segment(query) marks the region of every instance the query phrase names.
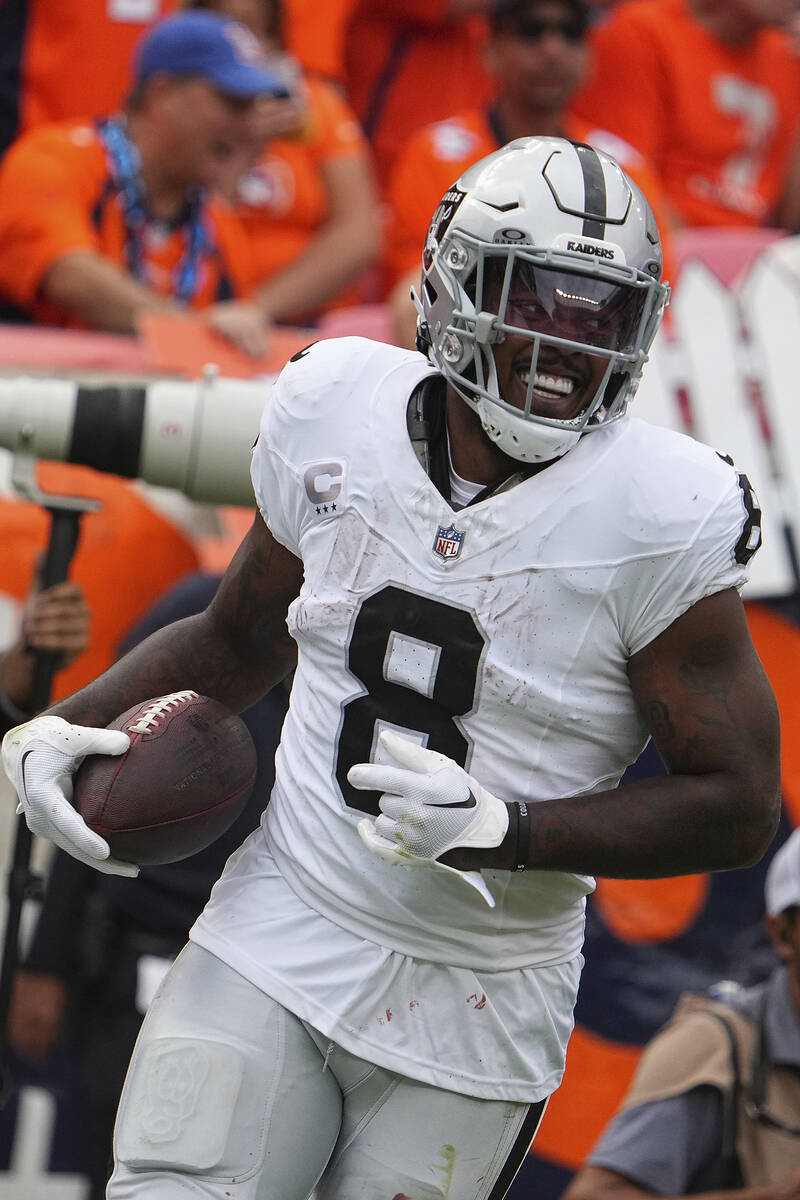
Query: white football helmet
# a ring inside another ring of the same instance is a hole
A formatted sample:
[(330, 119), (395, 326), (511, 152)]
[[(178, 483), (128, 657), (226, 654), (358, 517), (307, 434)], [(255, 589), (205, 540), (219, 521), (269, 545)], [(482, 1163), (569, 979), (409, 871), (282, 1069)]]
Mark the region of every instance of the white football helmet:
[[(510, 457), (530, 464), (562, 456), (586, 433), (622, 416), (634, 392), (669, 298), (669, 286), (661, 282), (662, 260), (659, 234), (652, 211), (641, 191), (608, 153), (554, 136), (520, 138), (471, 166), (446, 193), (434, 214), (425, 243), (420, 295), (413, 295), (419, 313), (418, 345), (480, 417), (485, 433)], [(537, 362), (542, 344), (583, 352), (607, 361), (598, 389), (578, 416), (567, 419), (540, 416), (534, 411)], [(534, 344), (524, 410), (507, 403), (500, 394), (492, 347), (510, 335), (527, 338)]]

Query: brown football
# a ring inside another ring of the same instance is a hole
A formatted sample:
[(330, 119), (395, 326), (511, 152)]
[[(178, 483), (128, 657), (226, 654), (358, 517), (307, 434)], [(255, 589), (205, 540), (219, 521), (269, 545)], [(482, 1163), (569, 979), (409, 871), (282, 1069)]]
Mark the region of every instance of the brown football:
[(247, 803), (256, 775), (256, 750), (248, 729), (242, 719), (217, 701), (188, 690), (145, 701), (111, 722), (108, 728), (124, 730), (131, 738), (130, 748), (121, 756), (93, 755), (87, 757), (74, 776), (73, 803), (89, 826), (108, 841), (113, 856), (145, 867), (178, 861), (206, 848), (230, 826)]

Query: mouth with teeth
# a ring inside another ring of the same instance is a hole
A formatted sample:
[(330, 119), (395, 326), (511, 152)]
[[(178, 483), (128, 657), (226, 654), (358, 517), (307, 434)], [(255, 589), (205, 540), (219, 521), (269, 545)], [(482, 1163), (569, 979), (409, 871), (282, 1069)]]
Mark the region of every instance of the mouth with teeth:
[[(557, 398), (571, 395), (575, 386), (575, 382), (572, 378), (555, 374), (550, 374), (537, 371), (534, 376), (533, 393), (546, 398)], [(523, 370), (518, 373), (520, 380), (527, 389), (530, 378), (530, 370)]]
[[(531, 390), (532, 402), (539, 415), (567, 419), (574, 415), (575, 405), (580, 403), (580, 399), (585, 388), (586, 381), (577, 371), (566, 369), (564, 364), (560, 362), (539, 363), (533, 374), (533, 382)], [(514, 376), (527, 394), (531, 378), (532, 361), (529, 355), (524, 355), (516, 362), (514, 368)]]

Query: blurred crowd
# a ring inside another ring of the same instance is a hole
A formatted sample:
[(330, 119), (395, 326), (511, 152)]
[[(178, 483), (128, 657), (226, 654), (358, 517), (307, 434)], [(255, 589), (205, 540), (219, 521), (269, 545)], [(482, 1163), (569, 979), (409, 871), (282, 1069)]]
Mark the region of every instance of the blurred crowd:
[(414, 311), (407, 296), (428, 221), (442, 193), (469, 163), (518, 135), (561, 134), (603, 145), (644, 184), (662, 226), (773, 226), (793, 233), (800, 225), (800, 167), (796, 148), (800, 93), (795, 0), (626, 0), (608, 5), (580, 0), (354, 0), (183, 0), (78, 1), (32, 0), (0, 12), (4, 49), (0, 69), (0, 294), (5, 319), (131, 333), (149, 310), (190, 311), (253, 357), (262, 354), (275, 323), (313, 326), (331, 307), (390, 301), (395, 341), (413, 345)]
[[(563, 135), (612, 152), (648, 195), (664, 233), (667, 279), (678, 281), (669, 235), (679, 228), (771, 228), (788, 235), (800, 232), (800, 8), (795, 0), (289, 0), (43, 0), (0, 7), (0, 322), (136, 335), (149, 314), (166, 313), (215, 334), (259, 362), (280, 325), (311, 330), (335, 311), (362, 305), (382, 306), (388, 338), (413, 348), (417, 315), (412, 299), (428, 224), (442, 196), (471, 163), (518, 136)], [(36, 651), (58, 654), (58, 693), (70, 692), (108, 664), (126, 630), (167, 618), (160, 609), (144, 614), (178, 579), (190, 578), (168, 614), (189, 612), (215, 583), (202, 575), (193, 535), (184, 536), (148, 494), (77, 468), (51, 468), (53, 488), (98, 497), (104, 510), (87, 520), (72, 582), (41, 591), (34, 566), (47, 537), (43, 513), (0, 492), (1, 591), (18, 598), (22, 614), (0, 660), (0, 719), (11, 725), (29, 714)], [(18, 1052), (35, 1062), (47, 1059), (72, 1006), (79, 1040), (86, 1028), (85, 992), (100, 974), (119, 970), (119, 994), (105, 996), (121, 1018), (107, 1075), (88, 1059), (89, 1075), (109, 1086), (99, 1098), (93, 1196), (102, 1194), (110, 1115), (138, 1021), (136, 965), (143, 953), (167, 958), (178, 948), (222, 861), (227, 844), (191, 879), (167, 934), (157, 937), (151, 914), (64, 863), (53, 873), (51, 903), (19, 982), (11, 1022)], [(62, 926), (75, 933), (87, 908), (106, 922), (101, 941), (117, 938), (113, 960), (86, 965), (86, 939), (72, 949)], [(262, 760), (265, 775), (285, 704), (284, 694), (270, 698)], [(160, 917), (171, 881), (144, 875)], [(93, 1030), (110, 1017), (92, 1011)], [(105, 570), (114, 569), (113, 600)]]

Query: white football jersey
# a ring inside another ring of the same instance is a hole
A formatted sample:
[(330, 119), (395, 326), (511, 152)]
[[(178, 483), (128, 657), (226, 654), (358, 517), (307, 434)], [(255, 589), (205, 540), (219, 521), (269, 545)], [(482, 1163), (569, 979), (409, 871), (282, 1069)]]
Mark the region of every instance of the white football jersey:
[[(287, 618), (300, 655), (276, 764), (276, 784), (260, 830), (231, 863), (192, 935), (324, 1032), (364, 1057), (438, 1084), (514, 1099), (539, 1099), (559, 1082), (581, 960), (585, 900), (594, 880), (553, 871), (483, 872), (497, 903), (493, 910), (456, 875), (389, 864), (370, 853), (357, 834), (358, 819), (378, 813), (378, 795), (352, 789), (346, 778), (351, 765), (378, 757), (377, 736), (386, 727), (454, 758), (500, 798), (530, 802), (612, 789), (648, 739), (627, 679), (627, 660), (702, 597), (746, 581), (746, 563), (759, 537), (752, 495), (728, 462), (703, 444), (637, 420), (625, 419), (585, 436), (568, 455), (508, 490), (455, 512), (424, 473), (408, 437), (406, 415), (409, 393), (432, 369), (420, 355), (356, 338), (317, 343), (285, 366), (265, 410), (252, 468), (257, 502), (274, 536), (305, 563), (304, 585)], [(440, 1006), (437, 1023), (415, 1018), (423, 978), (428, 1000), (474, 1012), (467, 995), (483, 996), (480, 1022), (462, 1021), (454, 1031)], [(334, 980), (321, 981), (313, 965), (322, 954)], [(331, 960), (349, 949), (355, 958), (337, 973)], [(281, 927), (282, 894), (293, 918)], [(302, 924), (296, 904), (318, 916)]]

